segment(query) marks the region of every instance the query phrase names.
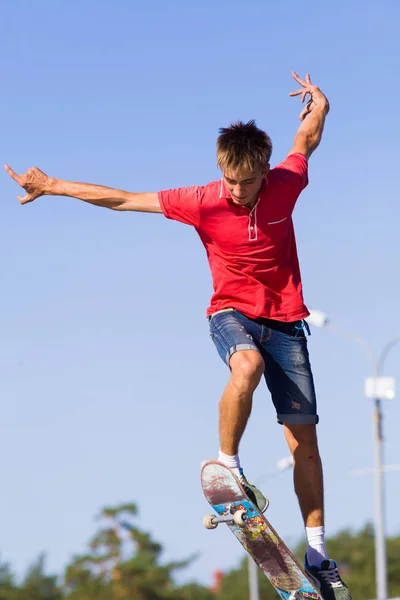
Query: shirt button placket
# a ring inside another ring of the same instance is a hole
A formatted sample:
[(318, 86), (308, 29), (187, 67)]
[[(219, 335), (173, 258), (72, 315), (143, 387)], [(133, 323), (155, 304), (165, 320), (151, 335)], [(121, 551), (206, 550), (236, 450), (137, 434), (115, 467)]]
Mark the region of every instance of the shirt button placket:
[(256, 218), (256, 216), (257, 206), (260, 200), (259, 198), (257, 202), (249, 214), (249, 221), (248, 225), (249, 231), (249, 239), (250, 241), (255, 240), (257, 240)]
[(254, 214), (252, 211), (249, 216), (249, 238), (250, 240), (254, 240), (256, 237), (255, 221)]

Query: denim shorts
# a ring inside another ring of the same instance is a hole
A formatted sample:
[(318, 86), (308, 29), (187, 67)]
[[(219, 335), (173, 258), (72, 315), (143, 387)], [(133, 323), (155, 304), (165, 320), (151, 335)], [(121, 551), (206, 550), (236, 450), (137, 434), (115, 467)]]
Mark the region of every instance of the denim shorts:
[(280, 424), (305, 425), (310, 425), (318, 423), (315, 387), (309, 359), (305, 329), (309, 332), (308, 325), (304, 320), (291, 323), (287, 323), (266, 319), (251, 319), (234, 309), (216, 313), (209, 318), (210, 335), (222, 360), (229, 366), (230, 357), (237, 351), (246, 350), (256, 350), (262, 355), (265, 365), (264, 376), (277, 413), (277, 419)]

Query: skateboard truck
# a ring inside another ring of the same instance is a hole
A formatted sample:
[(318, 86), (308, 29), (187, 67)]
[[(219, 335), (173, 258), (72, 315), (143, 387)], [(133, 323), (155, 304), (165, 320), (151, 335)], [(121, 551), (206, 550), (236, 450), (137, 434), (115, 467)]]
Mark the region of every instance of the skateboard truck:
[(215, 529), (220, 523), (235, 524), (239, 526), (239, 527), (243, 527), (246, 522), (248, 518), (246, 509), (240, 509), (236, 510), (233, 504), (227, 506), (227, 510), (225, 514), (220, 516), (216, 516), (215, 514), (207, 515), (203, 518), (203, 523), (206, 529)]

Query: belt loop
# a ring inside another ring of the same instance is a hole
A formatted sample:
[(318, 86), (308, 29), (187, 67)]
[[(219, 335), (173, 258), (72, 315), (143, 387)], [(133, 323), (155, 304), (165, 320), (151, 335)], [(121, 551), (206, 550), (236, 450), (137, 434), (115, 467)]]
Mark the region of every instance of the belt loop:
[(309, 336), (311, 335), (310, 327), (308, 323), (305, 319), (303, 319), (303, 323), (306, 330)]

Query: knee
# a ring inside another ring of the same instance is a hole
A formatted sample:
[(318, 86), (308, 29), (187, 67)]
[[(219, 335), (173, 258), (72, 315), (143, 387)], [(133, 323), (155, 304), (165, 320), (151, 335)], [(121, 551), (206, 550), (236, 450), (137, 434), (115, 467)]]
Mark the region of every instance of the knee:
[(259, 382), (264, 371), (264, 362), (262, 357), (259, 352), (251, 350), (239, 351), (232, 355), (230, 362), (231, 374), (232, 382), (239, 387), (244, 387), (247, 389), (255, 389)]

